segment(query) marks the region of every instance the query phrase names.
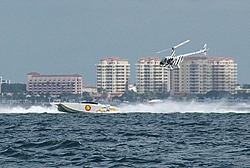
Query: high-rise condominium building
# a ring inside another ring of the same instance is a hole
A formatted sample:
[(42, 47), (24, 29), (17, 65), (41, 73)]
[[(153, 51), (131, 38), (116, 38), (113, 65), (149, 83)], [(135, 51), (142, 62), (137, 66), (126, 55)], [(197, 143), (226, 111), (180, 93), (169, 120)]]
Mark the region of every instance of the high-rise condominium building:
[(212, 66), (208, 64), (207, 57), (185, 57), (183, 62), (180, 65), (181, 69), (175, 69), (175, 70), (171, 72), (171, 90), (175, 92), (184, 93), (204, 94), (212, 90)]
[(221, 57), (217, 58), (210, 58), (201, 56), (203, 57), (185, 57), (183, 62), (180, 64), (181, 68), (172, 70), (170, 71), (167, 67), (163, 68), (159, 66), (160, 58), (156, 57), (143, 58), (139, 59), (136, 65), (137, 89), (139, 93), (143, 93), (152, 91), (155, 92), (165, 92), (172, 91), (176, 93), (181, 93), (204, 94), (211, 90), (220, 91), (228, 91), (231, 93), (235, 93), (235, 88), (237, 80), (237, 65), (232, 58), (225, 58)]
[(106, 89), (106, 91), (110, 93), (121, 92), (125, 92), (128, 88), (128, 80), (130, 73), (130, 64), (129, 64), (127, 59), (113, 58), (103, 58), (99, 60), (98, 64), (96, 64), (97, 68), (97, 88), (101, 88)]
[(163, 68), (159, 66), (161, 59), (157, 57), (151, 57), (147, 58), (140, 58), (136, 64), (136, 71), (137, 89), (138, 93), (153, 92), (165, 92), (170, 91), (170, 83), (169, 76), (170, 72), (167, 68)]
[(211, 65), (212, 64), (212, 73), (213, 79), (212, 77), (213, 84), (213, 88), (211, 89), (218, 91), (228, 91), (234, 94), (235, 93), (236, 93), (237, 77), (237, 65), (232, 58), (228, 57), (227, 58), (219, 57), (217, 58), (209, 58), (208, 61)]
[(36, 72), (31, 72), (27, 74), (26, 86), (26, 90), (33, 93), (34, 94), (43, 94), (58, 95), (62, 93), (82, 94), (82, 76), (78, 74), (68, 75), (42, 75)]
[(237, 81), (237, 65), (232, 58), (216, 57), (218, 58), (208, 57), (185, 57), (183, 62), (181, 64), (181, 68), (176, 70), (172, 71), (171, 76), (171, 89), (175, 92), (187, 93), (198, 94), (204, 94), (210, 91), (227, 91), (233, 94), (235, 93), (235, 89)]

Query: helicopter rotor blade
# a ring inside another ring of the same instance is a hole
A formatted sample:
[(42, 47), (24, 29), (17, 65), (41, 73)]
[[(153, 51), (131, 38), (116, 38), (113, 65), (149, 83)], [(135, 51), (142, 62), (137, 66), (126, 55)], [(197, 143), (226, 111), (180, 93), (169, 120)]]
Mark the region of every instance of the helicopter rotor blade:
[(156, 54), (158, 54), (172, 49), (173, 48), (170, 48), (156, 52)]
[(156, 52), (156, 54), (158, 54), (166, 51), (171, 50), (173, 51), (174, 49), (183, 45), (189, 42), (191, 40), (187, 40), (183, 42), (171, 48), (170, 48)]
[(174, 49), (183, 45), (189, 42), (191, 40), (187, 40), (173, 47)]

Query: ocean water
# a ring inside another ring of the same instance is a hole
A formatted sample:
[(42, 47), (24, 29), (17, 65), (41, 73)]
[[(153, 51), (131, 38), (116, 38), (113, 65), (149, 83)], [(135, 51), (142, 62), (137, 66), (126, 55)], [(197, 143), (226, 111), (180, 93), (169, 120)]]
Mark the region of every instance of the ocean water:
[(164, 102), (159, 104), (149, 105), (140, 104), (132, 105), (122, 105), (118, 113), (95, 113), (73, 114), (59, 112), (55, 109), (35, 106), (28, 109), (24, 109), (20, 107), (12, 108), (0, 107), (0, 168), (31, 167), (37, 168), (42, 167), (58, 167), (117, 168), (136, 167), (141, 168), (194, 167), (239, 168), (250, 167), (250, 106), (246, 104), (228, 105), (221, 103), (208, 104), (189, 102)]

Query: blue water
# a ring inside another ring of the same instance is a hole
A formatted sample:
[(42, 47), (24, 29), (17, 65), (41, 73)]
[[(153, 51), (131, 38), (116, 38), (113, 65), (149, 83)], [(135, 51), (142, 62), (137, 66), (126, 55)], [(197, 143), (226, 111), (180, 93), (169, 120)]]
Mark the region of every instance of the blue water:
[[(0, 167), (6, 167), (10, 168), (21, 167), (91, 167), (97, 168), (110, 167), (140, 167), (160, 168), (171, 167), (224, 167), (228, 168), (233, 167), (250, 167), (250, 113), (247, 111), (237, 111), (237, 109), (231, 109), (235, 112), (194, 112), (186, 112), (182, 111), (176, 112), (162, 112), (158, 111), (144, 112), (122, 112), (110, 114), (101, 113), (95, 114), (76, 114), (60, 113), (50, 109), (35, 107), (28, 110), (20, 108), (10, 108), (0, 110)], [(203, 106), (196, 106), (198, 111), (207, 111), (211, 105)], [(157, 109), (156, 107), (146, 108), (149, 110)], [(167, 111), (162, 108), (161, 111)]]

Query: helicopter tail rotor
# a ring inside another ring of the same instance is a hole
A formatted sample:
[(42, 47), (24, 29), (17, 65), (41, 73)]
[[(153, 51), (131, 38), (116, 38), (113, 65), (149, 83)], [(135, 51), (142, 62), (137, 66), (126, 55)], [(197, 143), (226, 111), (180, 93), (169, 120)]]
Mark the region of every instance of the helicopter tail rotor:
[(202, 50), (204, 54), (205, 55), (206, 55), (208, 50), (210, 49), (208, 47), (207, 49), (207, 44), (204, 44), (204, 46)]

